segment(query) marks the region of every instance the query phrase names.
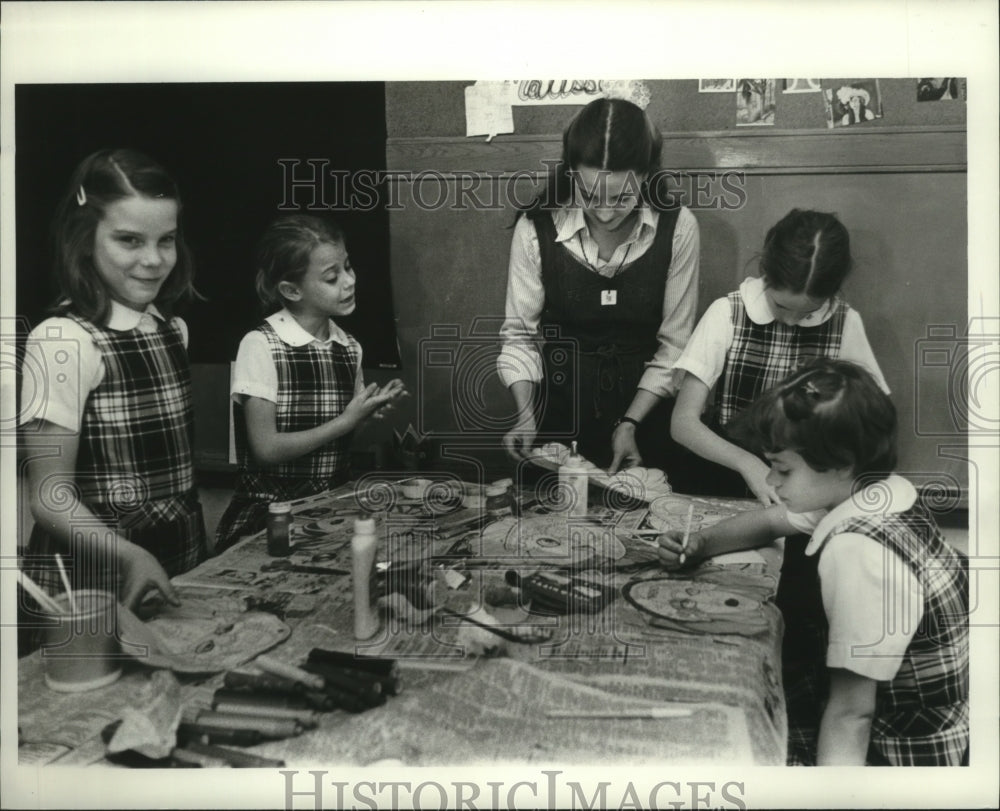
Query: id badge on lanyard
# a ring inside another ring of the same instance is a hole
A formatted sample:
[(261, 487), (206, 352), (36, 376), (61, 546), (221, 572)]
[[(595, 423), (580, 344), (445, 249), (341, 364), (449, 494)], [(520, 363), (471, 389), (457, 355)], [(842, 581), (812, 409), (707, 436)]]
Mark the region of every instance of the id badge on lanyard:
[(617, 304), (617, 290), (613, 289), (606, 289), (601, 291), (601, 306), (613, 306)]

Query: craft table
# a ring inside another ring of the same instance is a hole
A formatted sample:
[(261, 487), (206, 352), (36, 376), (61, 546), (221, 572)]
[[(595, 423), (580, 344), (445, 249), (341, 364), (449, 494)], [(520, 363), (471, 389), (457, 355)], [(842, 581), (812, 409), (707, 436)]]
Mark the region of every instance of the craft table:
[[(742, 502), (663, 495), (648, 506), (632, 499), (593, 497), (583, 533), (559, 535), (567, 520), (526, 492), (520, 493), (520, 518), (488, 516), (474, 498), (458, 508), (444, 486), (420, 499), (404, 499), (392, 479), (368, 477), (349, 486), (294, 503), (293, 556), (285, 559), (295, 566), (349, 570), (352, 519), (362, 508), (376, 512), (380, 537), (379, 560), (411, 560), (438, 609), (431, 617), (397, 595), (385, 599), (382, 630), (372, 642), (356, 643), (352, 635), (351, 576), (270, 565), (262, 532), (174, 580), (190, 612), (213, 606), (217, 617), (267, 611), (286, 624), (288, 636), (268, 650), (268, 656), (298, 665), (313, 647), (370, 653), (397, 659), (405, 688), (381, 706), (359, 714), (325, 713), (318, 727), (299, 736), (252, 746), (247, 751), (283, 760), (288, 766), (324, 764), (363, 765), (387, 759), (407, 765), (552, 762), (785, 764), (786, 724), (780, 677), (781, 617), (771, 600), (780, 566), (779, 546), (707, 561), (682, 575), (662, 571), (648, 542), (655, 535), (629, 534), (638, 528), (680, 528), (693, 501), (696, 529), (754, 505)], [(58, 694), (45, 687), (39, 653), (19, 662), (19, 725), (22, 735), (20, 763), (80, 764), (102, 762), (104, 749), (98, 733), (128, 706), (141, 707), (150, 697), (155, 669), (131, 661), (116, 683), (81, 694)], [(509, 583), (568, 562), (587, 569), (618, 596), (597, 614), (530, 616)], [(465, 640), (471, 626), (459, 617), (478, 601), (503, 622), (525, 623), (549, 638), (531, 643), (494, 641), (503, 648), (495, 655), (471, 655)], [(224, 674), (177, 676), (185, 705), (206, 707)], [(635, 717), (662, 706), (691, 710), (685, 717)], [(556, 712), (600, 712), (610, 718), (549, 717)], [(252, 658), (239, 669), (254, 670)], [(673, 599), (686, 588), (689, 599)]]

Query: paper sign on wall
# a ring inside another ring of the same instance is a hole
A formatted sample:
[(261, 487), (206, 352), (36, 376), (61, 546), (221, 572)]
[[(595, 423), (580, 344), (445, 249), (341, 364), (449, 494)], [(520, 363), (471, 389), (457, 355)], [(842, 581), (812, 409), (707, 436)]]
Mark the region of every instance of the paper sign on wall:
[(563, 104), (584, 105), (597, 98), (621, 98), (631, 101), (644, 109), (650, 101), (649, 89), (645, 82), (634, 80), (584, 80), (578, 79), (550, 80), (533, 79), (514, 81), (479, 81), (465, 89), (467, 136), (486, 135), (489, 141), (494, 135), (514, 132), (512, 107)]

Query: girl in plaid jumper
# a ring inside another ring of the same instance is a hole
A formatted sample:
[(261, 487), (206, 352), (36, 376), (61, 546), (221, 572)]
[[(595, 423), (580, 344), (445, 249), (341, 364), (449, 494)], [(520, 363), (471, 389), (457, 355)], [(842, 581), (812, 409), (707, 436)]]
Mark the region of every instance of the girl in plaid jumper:
[(406, 392), (401, 381), (394, 380), (382, 387), (364, 384), (361, 366), (361, 346), (331, 319), (350, 314), (356, 307), (354, 270), (350, 262), (342, 232), (333, 222), (310, 216), (295, 215), (280, 218), (268, 227), (258, 246), (256, 287), (263, 305), (277, 311), (243, 338), (237, 355), (232, 384), (239, 476), (234, 495), (217, 528), (216, 551), (228, 548), (241, 537), (264, 529), (269, 502), (300, 498), (334, 488), (348, 480), (351, 433), (366, 420), (388, 408)]
[(172, 314), (174, 304), (192, 291), (192, 263), (182, 236), (178, 189), (165, 170), (146, 156), (130, 150), (106, 150), (89, 155), (77, 168), (55, 217), (55, 271), (60, 294), (55, 317), (43, 321), (28, 336), (23, 371), (21, 426), (31, 509), (36, 522), (23, 560), (24, 569), (52, 593), (63, 590), (52, 559), (55, 551), (69, 558), (70, 577), (77, 586), (117, 591), (121, 600), (134, 606), (152, 589), (174, 602), (178, 601), (168, 578), (194, 567), (205, 555), (205, 533), (192, 467), (192, 413), (186, 325)]
[[(822, 598), (824, 648), (813, 670), (785, 683), (789, 720), (789, 760), (790, 764), (851, 765), (960, 765), (967, 762), (969, 735), (968, 688), (968, 561), (945, 542), (932, 516), (920, 503), (912, 483), (892, 472), (895, 465), (896, 411), (871, 374), (846, 361), (813, 361), (763, 396), (741, 417), (738, 429), (749, 444), (762, 450), (772, 466), (767, 478), (784, 504), (736, 517), (690, 538), (686, 553), (689, 560), (758, 545), (780, 536), (808, 529), (813, 533), (805, 553), (818, 559), (815, 588)], [(675, 534), (661, 539), (660, 559), (670, 568), (678, 566), (681, 547)]]
[[(749, 491), (766, 506), (777, 502), (773, 488), (767, 483), (768, 467), (759, 457), (733, 443), (726, 432), (733, 417), (805, 361), (821, 356), (856, 361), (873, 373), (884, 391), (888, 391), (869, 344), (859, 314), (837, 296), (852, 265), (848, 232), (833, 214), (795, 209), (768, 230), (760, 263), (760, 278), (747, 278), (737, 290), (715, 301), (700, 320), (675, 368), (685, 371), (670, 425), (673, 438), (710, 463), (698, 482), (698, 493), (742, 497)], [(714, 386), (713, 405), (703, 422), (703, 413)]]

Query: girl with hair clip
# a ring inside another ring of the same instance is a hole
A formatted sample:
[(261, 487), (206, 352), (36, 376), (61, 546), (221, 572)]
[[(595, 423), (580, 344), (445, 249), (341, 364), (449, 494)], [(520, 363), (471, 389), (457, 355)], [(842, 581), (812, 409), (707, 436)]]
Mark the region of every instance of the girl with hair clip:
[[(511, 458), (524, 458), (540, 433), (552, 439), (577, 440), (581, 453), (610, 472), (647, 462), (670, 470), (666, 459), (679, 451), (655, 425), (667, 421), (676, 388), (672, 371), (694, 325), (699, 267), (699, 231), (691, 211), (672, 202), (660, 166), (662, 136), (640, 107), (621, 99), (597, 99), (582, 109), (564, 130), (562, 158), (549, 177), (545, 191), (517, 218), (511, 247), (502, 350), (498, 359), (498, 375), (511, 392), (519, 415), (516, 425), (503, 439)], [(541, 425), (534, 414), (540, 403), (542, 408)]]
[(78, 165), (54, 218), (55, 278), (59, 292), (54, 316), (40, 323), (27, 338), (25, 366), (38, 372), (23, 375), (21, 433), (35, 526), (28, 543), (24, 570), (53, 594), (63, 590), (51, 557), (56, 551), (67, 557), (73, 586), (117, 591), (120, 601), (135, 607), (151, 589), (175, 604), (178, 600), (168, 578), (191, 569), (206, 556), (205, 533), (192, 467), (192, 403), (185, 322), (173, 315), (175, 304), (192, 293), (193, 268), (180, 223), (181, 203), (176, 184), (161, 166), (137, 151), (117, 149), (92, 153)]
[(239, 475), (235, 493), (217, 528), (216, 551), (224, 550), (242, 537), (265, 528), (269, 502), (292, 500), (332, 489), (350, 479), (349, 456), (352, 432), (370, 417), (377, 416), (406, 393), (402, 381), (394, 380), (382, 387), (363, 384), (361, 345), (332, 319), (351, 314), (356, 308), (355, 270), (350, 263), (342, 230), (333, 222), (313, 216), (293, 215), (278, 218), (267, 228), (258, 245), (256, 289), (263, 306), (274, 312), (242, 339), (235, 363), (232, 384)]
[[(792, 532), (812, 531), (806, 554), (819, 560), (814, 588), (822, 597), (820, 655), (811, 663), (785, 659), (785, 686), (789, 718), (789, 764), (955, 766), (968, 762), (968, 558), (949, 546), (910, 482), (893, 472), (896, 461), (896, 411), (876, 380), (861, 367), (844, 361), (815, 360), (764, 395), (740, 418), (739, 431), (746, 442), (762, 451), (772, 466), (767, 478), (783, 503), (757, 512), (742, 514), (690, 537), (685, 553), (688, 561), (761, 544)], [(669, 568), (678, 568), (682, 549), (678, 532), (661, 536), (660, 560)]]
[[(707, 495), (742, 497), (749, 491), (766, 506), (777, 502), (775, 491), (767, 482), (768, 467), (759, 457), (735, 444), (727, 434), (728, 426), (737, 414), (802, 363), (822, 356), (858, 362), (872, 373), (884, 391), (889, 392), (867, 339), (860, 315), (837, 295), (852, 266), (848, 231), (832, 213), (793, 209), (768, 231), (760, 259), (760, 278), (746, 278), (738, 289), (712, 303), (699, 322), (675, 368), (684, 372), (670, 427), (674, 439), (711, 464), (701, 463), (695, 492)], [(713, 389), (712, 407), (702, 417)]]

